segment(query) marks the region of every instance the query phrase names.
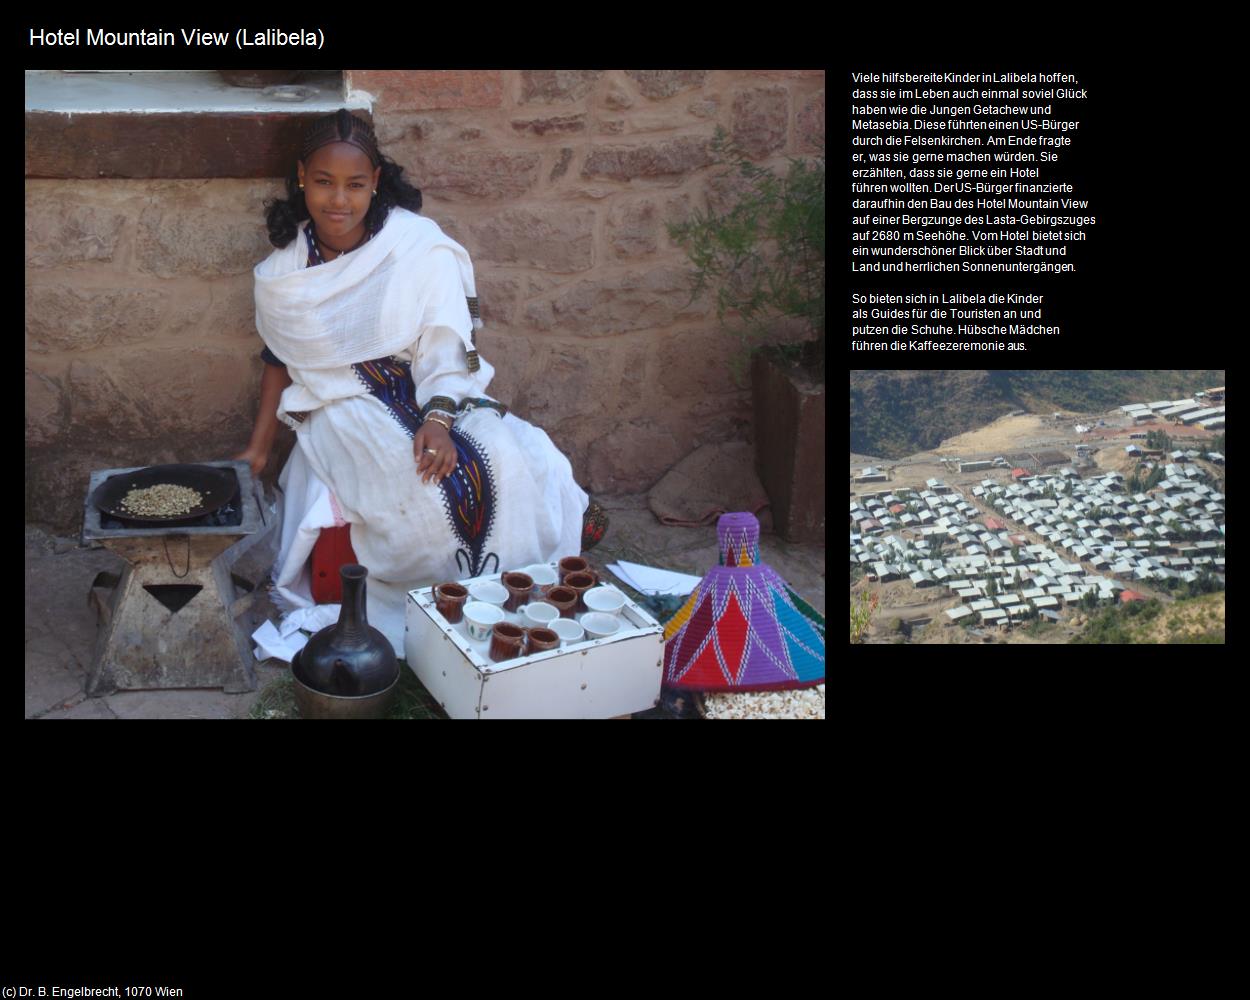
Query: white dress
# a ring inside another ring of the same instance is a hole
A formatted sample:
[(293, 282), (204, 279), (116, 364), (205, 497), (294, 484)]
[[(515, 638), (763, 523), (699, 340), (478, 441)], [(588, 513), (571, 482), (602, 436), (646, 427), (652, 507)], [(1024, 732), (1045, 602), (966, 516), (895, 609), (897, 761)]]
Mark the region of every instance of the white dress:
[(493, 369), (483, 358), (471, 373), (465, 331), (473, 329), (460, 272), (450, 254), (430, 253), (434, 294), (425, 301), (414, 342), (380, 362), (304, 371), (295, 359), (283, 357), (294, 383), (284, 391), (277, 414), (296, 430), (297, 443), (279, 478), (283, 509), (280, 550), (274, 569), (274, 603), (283, 611), (313, 605), (309, 560), (321, 528), (349, 524), (352, 549), (369, 572), (366, 585), (369, 623), (384, 633), (402, 658), (406, 593), (412, 588), (514, 569), (579, 553), (588, 495), (574, 482), (571, 464), (540, 428), (480, 403), (469, 403), (459, 412), (451, 435), (458, 451), (457, 469), (442, 482), (421, 483), (413, 450), (413, 436), (421, 421), (419, 410), (437, 395), (456, 401), (484, 400)]

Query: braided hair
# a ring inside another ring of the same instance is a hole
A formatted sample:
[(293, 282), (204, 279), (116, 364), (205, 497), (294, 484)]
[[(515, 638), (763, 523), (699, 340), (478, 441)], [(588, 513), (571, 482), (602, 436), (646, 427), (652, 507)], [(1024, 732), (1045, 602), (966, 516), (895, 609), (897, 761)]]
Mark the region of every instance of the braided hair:
[[(303, 162), (317, 149), (331, 142), (348, 142), (360, 148), (370, 159), (375, 168), (381, 165), (381, 174), (365, 220), (366, 229), (371, 235), (382, 227), (392, 207), (398, 206), (419, 214), (422, 204), (421, 192), (403, 178), (404, 168), (380, 153), (373, 129), (368, 123), (342, 108), (335, 113), (315, 120), (304, 137), (299, 158)], [(293, 164), (286, 180), (287, 198), (265, 202), (265, 216), (271, 245), (281, 248), (289, 245), (298, 232), (298, 224), (310, 217), (298, 179), (298, 164)]]

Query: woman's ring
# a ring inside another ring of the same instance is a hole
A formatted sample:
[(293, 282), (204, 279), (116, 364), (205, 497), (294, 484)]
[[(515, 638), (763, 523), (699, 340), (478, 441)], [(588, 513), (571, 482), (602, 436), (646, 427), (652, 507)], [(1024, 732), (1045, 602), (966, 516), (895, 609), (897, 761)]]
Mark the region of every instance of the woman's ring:
[(437, 449), (432, 449), (427, 447), (423, 450), (428, 454), (437, 455), (438, 453)]

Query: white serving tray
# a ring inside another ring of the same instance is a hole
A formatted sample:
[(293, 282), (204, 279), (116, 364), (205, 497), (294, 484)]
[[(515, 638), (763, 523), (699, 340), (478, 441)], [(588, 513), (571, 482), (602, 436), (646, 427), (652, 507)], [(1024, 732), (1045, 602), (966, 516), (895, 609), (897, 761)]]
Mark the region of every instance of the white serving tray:
[[(408, 592), (406, 609), (405, 658), (410, 667), (451, 718), (612, 718), (650, 709), (658, 704), (663, 671), (663, 628), (651, 615), (627, 597), (620, 616), (623, 628), (615, 635), (604, 639), (586, 639), (547, 651), (497, 662), (489, 658), (489, 640), (472, 641), (464, 621), (452, 625), (437, 611), (431, 586)], [(499, 581), (502, 572), (458, 581), (466, 587), (481, 580)], [(505, 612), (505, 621), (527, 625), (519, 613)]]

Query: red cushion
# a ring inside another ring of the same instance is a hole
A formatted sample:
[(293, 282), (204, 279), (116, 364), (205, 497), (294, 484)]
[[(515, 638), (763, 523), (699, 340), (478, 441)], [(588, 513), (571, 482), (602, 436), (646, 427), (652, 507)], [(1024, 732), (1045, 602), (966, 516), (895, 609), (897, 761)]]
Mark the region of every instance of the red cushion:
[(339, 527), (321, 529), (311, 557), (311, 585), (313, 600), (318, 604), (333, 604), (341, 602), (342, 594), (340, 570), (342, 566), (356, 563), (357, 559), (350, 542), (350, 524)]

